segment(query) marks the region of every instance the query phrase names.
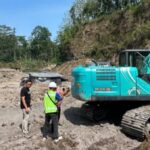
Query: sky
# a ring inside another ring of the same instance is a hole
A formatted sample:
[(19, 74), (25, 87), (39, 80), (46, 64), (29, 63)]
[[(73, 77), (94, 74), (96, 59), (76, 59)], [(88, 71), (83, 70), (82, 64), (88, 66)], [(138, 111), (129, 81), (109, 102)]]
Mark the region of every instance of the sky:
[(69, 10), (73, 4), (74, 0), (0, 0), (0, 25), (5, 25), (16, 29), (16, 35), (19, 35), (24, 36), (28, 39), (31, 35), (31, 33), (36, 26), (39, 25), (45, 27), (47, 27), (52, 34), (51, 38), (53, 41), (56, 37), (58, 32), (63, 24), (63, 22)]

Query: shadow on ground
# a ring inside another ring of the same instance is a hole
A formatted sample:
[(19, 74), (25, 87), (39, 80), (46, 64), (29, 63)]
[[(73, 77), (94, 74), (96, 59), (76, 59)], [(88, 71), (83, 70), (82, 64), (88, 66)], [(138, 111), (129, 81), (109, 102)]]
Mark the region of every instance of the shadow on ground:
[[(70, 108), (65, 110), (64, 115), (66, 118), (68, 120), (72, 123), (76, 125), (84, 125), (91, 126), (96, 124), (98, 123), (93, 121), (92, 121), (86, 118), (84, 114), (82, 113), (81, 108), (75, 107), (70, 107)], [(98, 124), (101, 123), (103, 122), (99, 122)]]

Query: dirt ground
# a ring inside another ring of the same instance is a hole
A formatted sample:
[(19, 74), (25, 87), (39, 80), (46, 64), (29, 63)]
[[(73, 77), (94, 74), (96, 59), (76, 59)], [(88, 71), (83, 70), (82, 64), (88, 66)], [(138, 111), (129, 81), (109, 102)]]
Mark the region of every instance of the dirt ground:
[[(21, 88), (19, 84), (21, 79), (26, 74), (19, 71), (8, 69), (1, 69), (0, 72), (0, 119), (0, 149), (3, 150), (60, 150), (97, 150), (144, 150), (149, 149), (149, 141), (145, 141), (142, 143), (137, 140), (127, 136), (121, 132), (121, 128), (108, 120), (104, 122), (94, 123), (82, 117), (82, 113), (80, 108), (83, 102), (76, 100), (70, 95), (64, 98), (62, 106), (62, 110), (60, 122), (63, 126), (59, 126), (59, 131), (63, 138), (59, 143), (55, 144), (51, 139), (50, 136), (47, 141), (43, 142), (42, 139), (42, 134), (44, 119), (43, 107), (42, 102), (44, 93), (47, 89), (48, 84), (37, 83), (33, 84), (31, 89), (32, 99), (32, 111), (30, 119), (30, 132), (28, 135), (24, 135), (21, 131), (21, 127), (22, 113), (19, 106), (19, 93)], [(66, 84), (71, 84), (69, 83), (63, 83)]]

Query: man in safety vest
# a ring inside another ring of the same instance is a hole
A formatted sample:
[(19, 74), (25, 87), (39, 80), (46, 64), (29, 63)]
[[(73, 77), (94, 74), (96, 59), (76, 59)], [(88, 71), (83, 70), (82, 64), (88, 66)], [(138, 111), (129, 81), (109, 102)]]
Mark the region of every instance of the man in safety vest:
[(49, 85), (49, 90), (45, 94), (44, 98), (44, 102), (45, 118), (45, 125), (43, 135), (44, 136), (43, 140), (46, 140), (47, 138), (47, 128), (49, 125), (50, 120), (52, 121), (51, 128), (52, 133), (52, 137), (55, 143), (56, 142), (57, 142), (63, 138), (60, 135), (59, 137), (58, 128), (58, 108), (57, 108), (60, 104), (62, 99), (61, 95), (56, 92), (57, 86), (55, 82), (50, 82)]

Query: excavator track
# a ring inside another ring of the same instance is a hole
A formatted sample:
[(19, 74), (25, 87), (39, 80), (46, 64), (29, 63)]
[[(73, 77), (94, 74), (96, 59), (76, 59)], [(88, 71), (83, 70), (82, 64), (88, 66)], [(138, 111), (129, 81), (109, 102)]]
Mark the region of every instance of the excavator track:
[(102, 120), (107, 116), (108, 110), (103, 107), (101, 109), (100, 105), (95, 103), (96, 104), (92, 103), (93, 104), (89, 103), (84, 103), (86, 104), (83, 104), (81, 108), (82, 109), (81, 113), (82, 112), (81, 116), (88, 119), (89, 120), (98, 122)]
[(150, 137), (150, 105), (145, 106), (139, 107), (135, 109), (132, 109), (128, 111), (123, 115), (121, 123), (122, 129), (123, 132), (127, 134), (137, 138), (140, 139), (144, 139), (146, 137)]

